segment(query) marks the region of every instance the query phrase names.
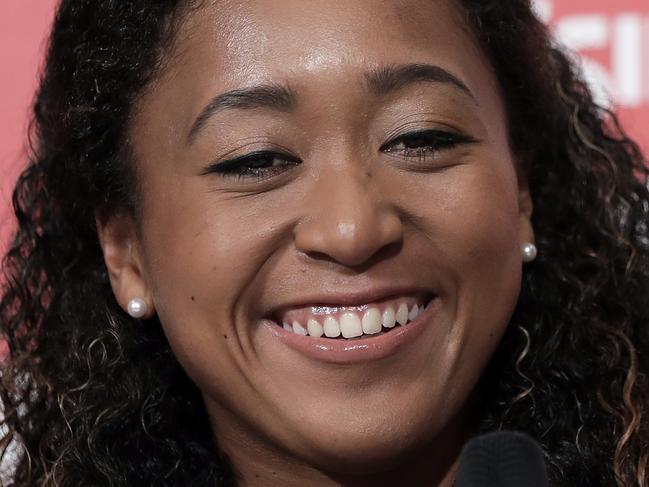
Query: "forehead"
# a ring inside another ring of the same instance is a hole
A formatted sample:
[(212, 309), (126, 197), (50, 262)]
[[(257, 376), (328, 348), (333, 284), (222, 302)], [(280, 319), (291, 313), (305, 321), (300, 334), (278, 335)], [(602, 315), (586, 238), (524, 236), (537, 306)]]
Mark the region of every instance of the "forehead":
[[(291, 59), (300, 63), (300, 68), (311, 66), (315, 68), (321, 63), (334, 59), (341, 62), (353, 59), (359, 55), (367, 56), (369, 62), (374, 55), (390, 55), (403, 56), (404, 50), (426, 48), (436, 45), (440, 50), (459, 48), (458, 43), (470, 42), (470, 35), (464, 27), (460, 14), (451, 2), (435, 0), (273, 0), (219, 1), (211, 0), (190, 15), (178, 35), (178, 46), (185, 56), (189, 54), (198, 55), (201, 51), (199, 44), (210, 42), (213, 53), (230, 74), (246, 70), (247, 64), (253, 62), (260, 75), (273, 72), (278, 65), (278, 55), (285, 61)], [(290, 64), (282, 67), (289, 70), (294, 66)]]
[(264, 84), (288, 84), (303, 96), (319, 103), (324, 99), (332, 100), (348, 95), (355, 96), (350, 90), (363, 85), (363, 73), (382, 66), (424, 63), (440, 66), (464, 82), (485, 110), (500, 112), (493, 99), (498, 89), (489, 64), (454, 3), (441, 0), (208, 0), (191, 10), (178, 30), (166, 69), (151, 91), (158, 100), (148, 105), (155, 111), (174, 112), (174, 125), (177, 132), (187, 133), (197, 115), (209, 100), (218, 93)]

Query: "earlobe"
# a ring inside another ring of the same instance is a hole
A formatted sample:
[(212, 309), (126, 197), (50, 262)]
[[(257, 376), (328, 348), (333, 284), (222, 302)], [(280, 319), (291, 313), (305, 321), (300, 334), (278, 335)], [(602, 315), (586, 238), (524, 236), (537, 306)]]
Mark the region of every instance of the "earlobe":
[(530, 244), (535, 244), (535, 239), (534, 230), (531, 221), (533, 210), (533, 203), (528, 186), (525, 184), (520, 187), (518, 201), (519, 207), (520, 231), (519, 240), (521, 245)]
[(519, 190), (519, 198), (518, 196), (519, 208), (520, 214), (530, 220), (532, 216), (533, 210), (533, 203), (529, 189), (526, 183), (525, 185), (521, 186)]
[[(136, 224), (133, 217), (123, 212), (114, 213), (107, 216), (96, 211), (95, 219), (98, 236), (111, 286), (116, 299), (120, 306), (133, 317), (145, 319), (153, 316), (153, 305), (146, 280)], [(142, 301), (139, 309), (145, 312), (138, 312), (136, 317), (131, 311), (132, 305), (128, 306), (135, 298)]]

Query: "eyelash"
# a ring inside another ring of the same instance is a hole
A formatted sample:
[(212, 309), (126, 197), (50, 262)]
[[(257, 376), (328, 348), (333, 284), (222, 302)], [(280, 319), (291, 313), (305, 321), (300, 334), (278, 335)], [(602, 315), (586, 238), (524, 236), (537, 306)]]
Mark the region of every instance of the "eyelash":
[[(285, 171), (288, 167), (300, 165), (301, 161), (293, 156), (278, 152), (260, 150), (250, 153), (243, 156), (213, 164), (207, 167), (203, 174), (216, 173), (223, 177), (231, 177), (241, 180), (253, 177), (260, 181), (269, 179)], [(381, 146), (380, 150), (386, 153), (402, 152), (404, 159), (415, 157), (421, 162), (442, 151), (451, 150), (462, 144), (474, 142), (474, 139), (460, 134), (437, 130), (424, 130), (401, 135)], [(393, 146), (403, 144), (403, 148), (395, 150)], [(414, 141), (419, 144), (412, 147), (407, 146)], [(273, 164), (277, 161), (283, 161), (289, 164)]]
[[(239, 180), (251, 177), (255, 177), (260, 181), (270, 178), (285, 171), (288, 166), (296, 166), (300, 163), (299, 159), (287, 155), (282, 153), (269, 151), (255, 151), (243, 156), (210, 165), (203, 174), (216, 173), (224, 177), (233, 177)], [(272, 165), (273, 160), (289, 162), (291, 164)], [(265, 164), (271, 161), (269, 166), (264, 167), (253, 167), (260, 161)]]
[[(432, 156), (442, 151), (451, 150), (462, 144), (473, 142), (471, 138), (460, 134), (438, 130), (421, 130), (423, 131), (412, 132), (402, 135), (383, 145), (380, 149), (384, 152), (389, 153), (397, 152), (392, 148), (399, 143), (403, 144), (403, 148), (396, 151), (403, 151), (403, 157), (406, 158), (416, 157), (421, 162)], [(414, 142), (419, 143), (413, 147), (408, 147), (406, 142)]]

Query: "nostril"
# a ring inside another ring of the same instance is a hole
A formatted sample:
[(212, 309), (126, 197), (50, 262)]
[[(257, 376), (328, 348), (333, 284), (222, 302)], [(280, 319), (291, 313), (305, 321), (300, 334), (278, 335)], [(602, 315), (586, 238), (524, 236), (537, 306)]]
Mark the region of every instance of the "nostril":
[[(305, 216), (294, 228), (294, 241), (296, 249), (302, 253), (316, 260), (331, 261), (336, 262), (348, 268), (367, 267), (367, 262), (374, 259), (376, 254), (384, 252), (386, 247), (393, 249), (401, 244), (403, 237), (403, 226), (400, 215), (392, 205), (385, 203), (379, 195), (370, 200), (358, 196), (358, 188), (347, 188), (343, 191), (339, 188), (338, 193), (327, 195), (327, 203), (304, 207)], [(350, 196), (350, 192), (357, 196)]]
[(337, 267), (343, 267), (345, 271), (350, 271), (356, 274), (364, 274), (381, 262), (386, 261), (399, 255), (403, 246), (402, 240), (385, 245), (386, 246), (380, 248), (366, 259), (358, 263), (347, 260), (342, 261), (331, 254), (319, 251), (299, 251), (299, 253), (306, 261), (312, 261), (330, 263)]

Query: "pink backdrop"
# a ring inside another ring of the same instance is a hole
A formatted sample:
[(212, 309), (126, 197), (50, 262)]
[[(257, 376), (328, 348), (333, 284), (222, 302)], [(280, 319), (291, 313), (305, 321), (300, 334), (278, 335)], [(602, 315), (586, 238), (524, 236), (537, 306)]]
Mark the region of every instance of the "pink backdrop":
[[(612, 100), (630, 133), (639, 140), (645, 151), (649, 151), (649, 1), (643, 0), (537, 0), (538, 13), (552, 23), (560, 40), (583, 56), (583, 69), (595, 87), (601, 100)], [(15, 0), (0, 2), (0, 65), (4, 66), (0, 80), (0, 254), (13, 223), (9, 216), (10, 191), (25, 160), (25, 144), (28, 115), (43, 49), (43, 42), (54, 11), (55, 0)]]

